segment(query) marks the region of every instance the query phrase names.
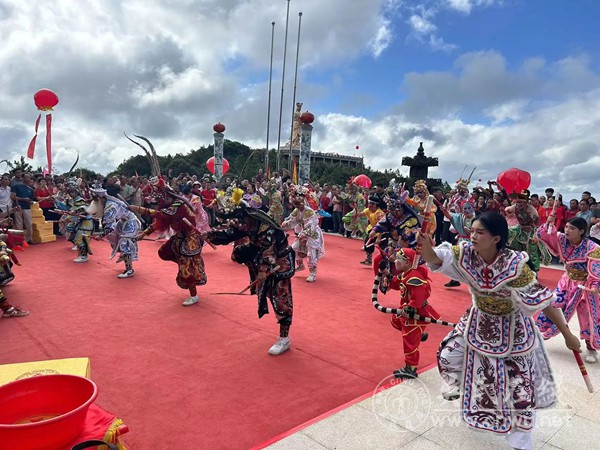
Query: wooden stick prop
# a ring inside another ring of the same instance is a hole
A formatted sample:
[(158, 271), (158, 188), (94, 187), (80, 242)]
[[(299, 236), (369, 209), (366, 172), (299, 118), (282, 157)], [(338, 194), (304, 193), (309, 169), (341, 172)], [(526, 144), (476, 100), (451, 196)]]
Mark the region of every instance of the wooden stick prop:
[[(554, 218), (556, 221), (556, 211), (557, 207), (558, 197), (560, 194), (559, 194), (555, 197), (551, 214)], [(548, 229), (548, 234), (552, 234), (552, 224), (548, 224), (547, 231)]]
[[(190, 227), (194, 229), (195, 229), (195, 227), (187, 218), (183, 218), (183, 221)], [(217, 250), (217, 247), (207, 239), (204, 239), (204, 243), (205, 242), (213, 248), (213, 250)]]
[[(587, 389), (589, 393), (594, 393), (594, 388), (588, 373), (580, 353), (574, 350), (573, 349), (573, 354), (577, 363), (582, 376), (586, 385)], [(585, 287), (581, 285), (577, 285), (579, 289), (590, 290), (590, 289)], [(556, 308), (563, 317), (564, 320), (564, 315), (562, 309)], [(566, 323), (566, 318), (565, 321)]]
[[(251, 283), (242, 290), (238, 292), (219, 292), (211, 294), (213, 295), (248, 295), (250, 294), (245, 294), (245, 292), (256, 286), (261, 282), (264, 280), (262, 280), (257, 278), (256, 280)], [(277, 271), (280, 267), (281, 266), (274, 266), (267, 274), (267, 278), (270, 274), (271, 275)]]
[[(379, 271), (374, 281), (372, 293), (372, 302), (374, 307), (379, 311), (386, 314), (394, 314), (400, 317), (404, 312), (404, 310), (400, 308), (389, 308), (381, 306), (378, 302), (378, 290), (381, 278), (381, 271)], [(457, 327), (455, 323), (450, 322), (438, 319), (433, 319), (429, 317), (425, 317), (420, 315), (416, 313), (407, 313), (410, 318), (421, 321), (433, 324), (436, 324), (453, 327)]]
[[(429, 195), (425, 205), (425, 209), (423, 215), (423, 222), (421, 228), (421, 234), (428, 235), (428, 230), (432, 222), (432, 208), (434, 199), (434, 195)], [(416, 269), (418, 266), (421, 254), (421, 245), (417, 244), (415, 251), (415, 256), (413, 262), (412, 268)]]

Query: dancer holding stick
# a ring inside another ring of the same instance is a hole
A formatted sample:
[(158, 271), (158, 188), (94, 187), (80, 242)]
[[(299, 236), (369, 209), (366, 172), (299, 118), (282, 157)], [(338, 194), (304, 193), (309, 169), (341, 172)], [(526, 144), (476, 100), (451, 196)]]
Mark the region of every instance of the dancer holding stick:
[[(574, 217), (567, 221), (564, 233), (557, 231), (554, 216), (550, 215), (546, 223), (537, 230), (537, 237), (547, 245), (551, 253), (557, 256), (564, 264), (566, 269), (559, 281), (555, 291), (555, 298), (553, 306), (562, 310), (567, 322), (571, 320), (576, 311), (580, 327), (580, 338), (586, 341), (586, 350), (585, 361), (592, 364), (598, 362), (598, 349), (600, 349), (600, 331), (598, 327), (600, 320), (600, 296), (598, 292), (600, 288), (600, 246), (586, 237), (587, 223), (582, 217)], [(545, 339), (555, 336), (559, 330), (543, 313), (538, 316), (536, 322)]]
[(563, 316), (551, 304), (554, 298), (553, 292), (539, 284), (535, 273), (527, 266), (528, 257), (526, 253), (507, 249), (508, 225), (502, 216), (494, 212), (485, 212), (472, 223), (471, 239), (455, 246), (445, 243), (433, 249), (430, 237), (420, 235), (418, 240), (422, 247), (422, 256), (432, 270), (440, 272), (468, 284), (474, 303), (454, 330), (442, 341), (438, 356), (439, 371), (448, 388), (442, 395), (450, 401), (461, 397), (461, 414), (464, 421), (473, 428), (505, 435), (510, 446), (519, 449), (531, 449), (533, 445), (532, 433), (535, 422), (535, 410), (553, 405), (557, 399), (556, 388), (543, 341), (531, 316), (541, 309), (564, 336), (566, 347), (580, 353), (580, 342), (569, 330)]

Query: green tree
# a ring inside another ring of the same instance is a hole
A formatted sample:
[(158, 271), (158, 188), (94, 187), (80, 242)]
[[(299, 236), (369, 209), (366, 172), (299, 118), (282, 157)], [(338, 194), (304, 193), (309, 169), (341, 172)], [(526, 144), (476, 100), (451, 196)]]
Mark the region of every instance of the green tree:
[(24, 172), (33, 172), (33, 166), (26, 162), (24, 156), (21, 156), (20, 159), (12, 161), (5, 160), (1, 160), (0, 163), (5, 162), (10, 173), (13, 174), (16, 170), (20, 170)]

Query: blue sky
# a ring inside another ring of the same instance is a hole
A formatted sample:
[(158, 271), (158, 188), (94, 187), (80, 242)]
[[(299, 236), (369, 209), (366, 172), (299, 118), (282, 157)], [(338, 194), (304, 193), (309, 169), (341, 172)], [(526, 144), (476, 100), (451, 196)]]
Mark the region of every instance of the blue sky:
[[(287, 142), (290, 126), (298, 12), (303, 11), (299, 75), (296, 100), (315, 114), (313, 150), (353, 154), (357, 144), (369, 167), (408, 170), (400, 165), (402, 156), (413, 155), (422, 140), (428, 154), (439, 157), (440, 165), (431, 175), (453, 182), (467, 163), (477, 166), (476, 178), (490, 179), (513, 165), (532, 172), (534, 191), (551, 185), (572, 197), (587, 189), (600, 196), (598, 144), (600, 140), (600, 2), (592, 0), (291, 0), (281, 143)], [(277, 142), (286, 0), (99, 0), (22, 2), (17, 0), (0, 0), (0, 36), (3, 40), (0, 115), (1, 159), (24, 155), (37, 113), (32, 102), (33, 93), (44, 87), (55, 90), (62, 100), (54, 112), (54, 159), (57, 169), (66, 171), (79, 151), (82, 165), (105, 174), (139, 150), (122, 136), (123, 131), (149, 136), (161, 154), (185, 152), (212, 142), (212, 125), (218, 121), (227, 125), (226, 137), (258, 148), (265, 144), (271, 22), (276, 21), (270, 140), (271, 147)], [(41, 128), (34, 165), (44, 165)]]

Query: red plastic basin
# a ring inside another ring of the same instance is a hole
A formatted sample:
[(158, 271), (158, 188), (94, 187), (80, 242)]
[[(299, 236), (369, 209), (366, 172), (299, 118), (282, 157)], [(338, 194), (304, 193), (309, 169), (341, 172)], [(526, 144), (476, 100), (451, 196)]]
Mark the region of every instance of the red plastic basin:
[(0, 450), (53, 450), (62, 449), (74, 440), (82, 431), (88, 409), (97, 397), (98, 391), (96, 384), (90, 380), (79, 376), (57, 374), (39, 376), (19, 380), (0, 387)]

